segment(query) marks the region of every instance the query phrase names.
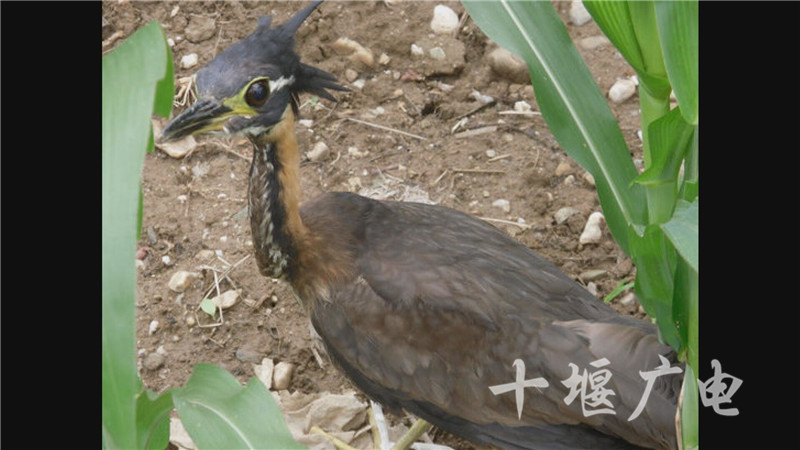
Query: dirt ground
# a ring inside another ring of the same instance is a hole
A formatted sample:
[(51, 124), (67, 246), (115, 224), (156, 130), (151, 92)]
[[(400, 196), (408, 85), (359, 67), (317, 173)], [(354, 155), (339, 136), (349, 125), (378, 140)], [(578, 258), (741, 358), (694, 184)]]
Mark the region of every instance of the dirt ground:
[[(428, 201), (499, 221), (491, 222), (558, 265), (565, 273), (585, 284), (592, 270), (598, 297), (606, 296), (621, 280), (633, 279), (632, 263), (624, 256), (605, 227), (601, 243), (582, 245), (577, 241), (590, 214), (601, 209), (594, 188), (581, 169), (556, 143), (541, 116), (502, 114), (522, 99), (538, 111), (530, 84), (518, 84), (494, 73), (485, 57), (494, 47), (472, 20), (466, 19), (453, 37), (464, 46), (463, 65), (450, 74), (435, 71), (429, 59), (411, 56), (411, 45), (432, 35), (430, 24), (436, 2), (395, 1), (389, 2), (328, 2), (321, 5), (298, 31), (296, 51), (305, 62), (333, 73), (352, 92), (335, 93), (339, 105), (305, 96), (299, 117), (313, 122), (297, 125), (300, 147), (306, 151), (322, 140), (332, 152), (326, 160), (302, 162), (301, 181), (305, 200), (325, 191), (350, 191), (385, 198)], [(251, 146), (244, 138), (198, 137), (199, 146), (178, 160), (157, 149), (146, 156), (143, 177), (144, 212), (138, 276), (137, 337), (142, 378), (147, 388), (158, 392), (184, 385), (196, 363), (209, 362), (223, 367), (245, 383), (253, 374), (253, 364), (266, 357), (296, 365), (288, 391), (341, 393), (354, 387), (327, 362), (322, 369), (313, 354), (308, 321), (287, 285), (260, 276), (252, 256), (252, 242), (244, 208)], [(307, 3), (288, 2), (152, 2), (124, 1), (103, 4), (103, 39), (109, 41), (108, 50), (151, 20), (160, 21), (172, 46), (176, 80), (194, 73), (222, 50), (251, 32), (261, 14), (273, 15), (273, 23), (282, 23)], [(590, 50), (577, 45), (604, 94), (616, 80), (635, 73), (609, 43)], [(221, 289), (241, 289), (242, 301), (225, 311), (222, 325), (207, 326), (215, 321), (197, 308), (214, 281), (214, 273), (239, 262), (221, 282)], [(638, 136), (638, 101), (636, 97), (611, 106), (635, 158), (642, 155)], [(344, 36), (370, 49), (376, 60), (371, 68), (334, 51), (333, 42)], [(168, 289), (169, 278), (180, 269), (201, 274), (182, 294)], [(602, 34), (593, 21), (581, 26), (566, 25), (575, 42)], [(611, 302), (622, 314), (645, 316), (636, 302), (619, 304), (625, 293)], [(437, 430), (433, 441), (463, 449), (473, 446)], [(564, 206), (579, 212), (558, 225), (553, 215)], [(189, 69), (180, 68), (181, 57), (196, 52), (200, 63)], [(480, 109), (472, 90), (493, 97), (496, 103)], [(464, 138), (457, 133), (495, 125), (497, 130)], [(555, 4), (564, 21), (568, 22), (569, 1)], [(164, 361), (145, 365), (146, 358), (160, 349)], [(441, 2), (463, 17), (465, 8), (458, 2)], [(509, 200), (509, 212), (492, 204), (499, 199)], [(390, 127), (393, 131), (381, 130), (349, 119)]]

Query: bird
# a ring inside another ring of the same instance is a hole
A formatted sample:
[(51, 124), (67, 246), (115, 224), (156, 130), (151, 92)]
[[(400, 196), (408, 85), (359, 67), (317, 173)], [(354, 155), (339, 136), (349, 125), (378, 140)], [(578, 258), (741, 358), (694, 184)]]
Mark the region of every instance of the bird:
[(346, 192), (326, 192), (301, 203), (300, 154), (294, 128), (300, 94), (307, 93), (336, 102), (330, 91), (345, 91), (332, 74), (304, 63), (295, 51), (295, 32), (321, 2), (315, 0), (284, 23), (273, 26), (270, 16), (261, 16), (253, 33), (225, 49), (195, 74), (198, 100), (166, 125), (159, 140), (165, 142), (200, 133), (241, 134), (253, 144), (253, 156), (249, 172), (248, 205), (255, 260), (261, 274), (290, 283), (335, 366), (369, 398), (394, 411), (406, 411), (442, 429), (476, 443), (511, 449), (677, 449), (675, 420), (683, 366), (672, 348), (659, 342), (655, 324), (617, 313), (540, 255), (491, 224), (463, 212), (437, 205), (373, 199)]

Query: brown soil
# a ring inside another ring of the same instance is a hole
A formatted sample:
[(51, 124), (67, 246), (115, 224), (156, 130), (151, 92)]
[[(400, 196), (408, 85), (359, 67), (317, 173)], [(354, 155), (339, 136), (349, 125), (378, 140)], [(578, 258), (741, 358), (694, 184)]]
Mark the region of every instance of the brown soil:
[[(319, 140), (331, 148), (331, 158), (321, 162), (304, 162), (300, 171), (306, 200), (326, 190), (358, 191), (409, 199), (427, 195), (433, 202), (479, 216), (516, 222), (521, 217), (529, 228), (493, 222), (576, 278), (587, 270), (602, 269), (608, 273), (595, 281), (600, 298), (610, 292), (620, 281), (633, 279), (633, 268), (606, 229), (601, 244), (581, 246), (577, 240), (590, 213), (601, 210), (594, 187), (585, 180), (583, 170), (561, 150), (540, 116), (499, 115), (522, 99), (538, 110), (530, 85), (513, 84), (492, 72), (485, 58), (492, 44), (470, 19), (455, 37), (465, 45), (465, 68), (452, 75), (432, 75), (423, 80), (404, 81), (406, 72), (427, 73), (422, 60), (411, 57), (410, 44), (431, 34), (429, 25), (436, 2), (331, 2), (323, 4), (298, 31), (297, 51), (305, 62), (332, 72), (347, 87), (346, 69), (356, 70), (365, 87), (337, 94), (338, 106), (322, 99), (323, 109), (306, 102), (299, 118), (314, 120), (310, 128), (297, 125), (300, 147), (308, 151)], [(212, 271), (199, 266), (223, 267), (223, 260), (231, 264), (252, 255), (251, 237), (244, 209), (251, 147), (245, 140), (199, 137), (199, 146), (183, 159), (175, 159), (158, 150), (146, 156), (143, 177), (144, 211), (137, 303), (137, 343), (141, 360), (161, 346), (166, 350), (166, 362), (157, 370), (140, 369), (145, 386), (159, 392), (185, 384), (195, 364), (208, 361), (223, 367), (243, 382), (253, 376), (252, 361), (267, 357), (297, 365), (289, 390), (305, 392), (341, 392), (354, 387), (328, 364), (322, 370), (312, 355), (308, 321), (287, 285), (260, 276), (251, 257), (233, 270), (221, 288), (240, 287), (244, 300), (224, 312), (224, 324), (214, 327), (188, 326), (187, 319), (206, 324), (213, 321), (196, 308), (215, 278)], [(153, 19), (159, 21), (176, 44), (172, 47), (176, 80), (191, 74), (220, 51), (251, 32), (261, 14), (272, 15), (276, 24), (285, 21), (306, 3), (201, 2), (120, 2), (104, 2), (104, 40), (117, 31), (124, 38)], [(604, 94), (618, 78), (632, 76), (633, 71), (611, 45), (589, 50), (578, 47)], [(334, 52), (332, 42), (345, 36), (371, 49), (376, 58), (386, 52), (391, 61), (370, 69)], [(642, 154), (638, 137), (638, 100), (634, 97), (619, 105), (611, 105), (634, 156)], [(496, 98), (497, 104), (470, 115), (462, 130), (498, 124), (498, 131), (464, 139), (450, 133), (459, 118), (481, 105), (469, 96), (473, 89)], [(190, 22), (199, 17), (214, 20), (214, 35), (194, 44), (186, 38)], [(199, 271), (203, 275), (180, 295), (166, 287), (177, 270)], [(593, 22), (580, 26), (566, 25), (574, 40), (602, 34)], [(553, 219), (554, 212), (568, 206), (581, 212), (559, 226)], [(469, 444), (437, 431), (433, 440), (460, 448), (472, 448)], [(347, 120), (353, 118), (426, 137), (422, 140)], [(190, 53), (199, 55), (199, 65), (189, 70), (180, 69), (180, 57)], [(637, 304), (621, 306), (618, 297), (612, 303), (621, 313), (644, 316)], [(511, 201), (509, 214), (491, 204), (497, 198)], [(216, 251), (222, 258), (200, 259), (202, 249)], [(565, 22), (570, 2), (555, 4)], [(461, 16), (465, 10), (460, 3), (444, 2)], [(556, 175), (558, 164), (567, 162), (569, 169)], [(349, 154), (348, 147), (356, 147), (363, 156)], [(154, 320), (160, 323), (152, 335), (148, 329)], [(486, 152), (493, 149), (497, 158), (491, 161)], [(493, 172), (463, 172), (458, 169), (476, 169)], [(453, 87), (445, 93), (439, 82)]]

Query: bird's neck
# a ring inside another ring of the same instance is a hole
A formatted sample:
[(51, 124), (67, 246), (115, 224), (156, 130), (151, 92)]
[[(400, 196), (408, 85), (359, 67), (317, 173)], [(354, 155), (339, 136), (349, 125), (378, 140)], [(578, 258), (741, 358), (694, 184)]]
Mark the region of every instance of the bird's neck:
[(250, 220), (257, 264), (263, 275), (275, 278), (283, 278), (290, 274), (297, 262), (299, 246), (307, 231), (300, 217), (299, 208), (301, 193), (299, 181), (299, 155), (294, 128), (294, 114), (288, 106), (283, 120), (270, 131), (269, 136), (256, 136), (250, 138), (254, 146), (254, 154), (250, 172), (248, 199)]

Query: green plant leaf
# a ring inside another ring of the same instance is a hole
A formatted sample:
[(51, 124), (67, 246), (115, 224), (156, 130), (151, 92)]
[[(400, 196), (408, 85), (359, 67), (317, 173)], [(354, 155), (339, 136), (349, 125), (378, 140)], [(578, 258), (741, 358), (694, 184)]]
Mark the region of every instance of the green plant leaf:
[(215, 315), (216, 311), (216, 306), (212, 300), (208, 298), (205, 298), (200, 302), (199, 306), (205, 313), (213, 317)]
[(629, 255), (627, 231), (629, 224), (644, 224), (646, 200), (641, 186), (629, 184), (637, 174), (621, 132), (607, 103), (573, 44), (562, 22), (549, 2), (515, 2), (503, 0), (496, 2), (462, 2), (470, 15), (486, 34), (499, 44), (523, 58), (527, 62), (538, 103), (549, 128), (563, 149), (594, 177), (606, 222), (621, 248)]
[(199, 448), (252, 448), (299, 449), (307, 448), (293, 440), (287, 428), (281, 412), (271, 395), (263, 384), (256, 378), (251, 378), (246, 387), (242, 387), (232, 375), (220, 368), (209, 364), (197, 364), (191, 377), (183, 388), (173, 390), (173, 399), (179, 415), (185, 427)]
[(688, 362), (694, 369), (698, 369), (698, 330), (699, 296), (698, 273), (691, 268), (684, 258), (680, 257), (677, 261), (675, 273), (675, 285), (673, 301), (673, 315), (672, 319), (678, 332), (683, 345), (681, 359)]
[(169, 414), (173, 407), (172, 397), (170, 392), (159, 395), (150, 391), (144, 391), (139, 394), (136, 405), (137, 439), (137, 448), (159, 450), (164, 449), (169, 443)]
[(691, 366), (686, 366), (686, 370), (684, 380), (684, 384), (681, 394), (681, 436), (683, 449), (688, 450), (697, 450), (699, 444), (698, 439), (699, 429), (698, 418), (699, 414), (698, 393), (698, 387), (696, 373)]
[(678, 183), (679, 173), (684, 156), (691, 145), (695, 127), (686, 123), (681, 114), (678, 107), (649, 124), (649, 138), (650, 160), (649, 165), (643, 173), (636, 177), (633, 181), (644, 186), (648, 195), (648, 213), (650, 223), (663, 223), (671, 218), (678, 193)]
[(698, 125), (699, 91), (699, 66), (698, 39), (699, 29), (697, 1), (661, 1), (655, 3), (656, 21), (662, 47), (664, 62), (669, 79), (685, 120), (690, 124)]
[(616, 286), (609, 294), (605, 296), (603, 302), (607, 303), (611, 301), (621, 293), (635, 286), (635, 282), (630, 282), (626, 283), (625, 280), (621, 280)]
[(165, 36), (157, 22), (151, 22), (133, 35), (112, 52), (102, 57), (102, 338), (102, 403), (103, 441), (105, 448), (135, 448), (137, 443), (136, 420), (136, 396), (140, 390), (135, 364), (135, 270), (134, 263), (141, 168), (150, 133), (150, 120), (154, 107), (156, 84), (172, 86), (172, 78), (162, 82), (172, 70)]
[(661, 225), (662, 230), (672, 243), (674, 247), (687, 262), (694, 271), (699, 273), (699, 223), (698, 219), (699, 213), (699, 197), (690, 203), (683, 200), (678, 200), (671, 220)]
[(635, 281), (635, 294), (649, 316), (655, 317), (662, 339), (678, 351), (682, 348), (680, 337), (677, 329), (672, 321), (674, 281), (674, 275), (676, 260), (674, 250), (662, 231), (657, 225), (648, 225), (641, 237), (633, 228), (629, 232), (631, 249), (637, 270)]

